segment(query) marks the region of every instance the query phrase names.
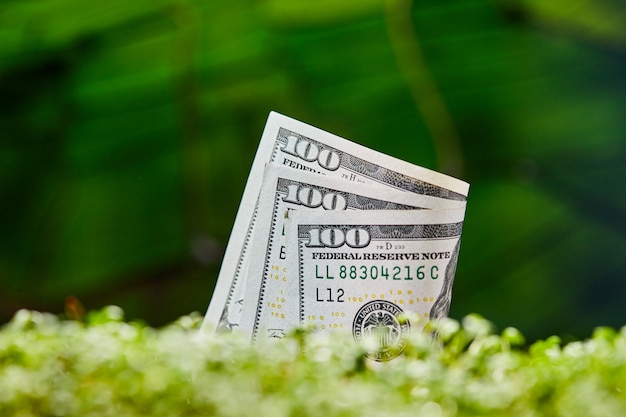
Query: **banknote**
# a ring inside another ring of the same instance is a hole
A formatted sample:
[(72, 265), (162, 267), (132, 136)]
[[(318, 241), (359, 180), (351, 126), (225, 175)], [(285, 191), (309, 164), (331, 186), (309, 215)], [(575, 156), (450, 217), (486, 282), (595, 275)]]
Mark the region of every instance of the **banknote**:
[[(304, 325), (322, 331), (341, 330), (351, 332), (357, 341), (372, 337), (377, 345), (367, 353), (369, 357), (378, 361), (389, 360), (401, 352), (411, 329), (411, 323), (403, 318), (409, 314), (418, 315), (427, 320), (446, 316), (450, 307), (452, 287), (457, 263), (464, 216), (464, 208), (445, 210), (332, 212), (295, 211), (288, 214), (287, 229), (287, 252), (288, 270), (295, 271), (297, 284), (290, 286), (284, 298), (295, 305), (299, 315), (286, 317), (288, 328)], [(266, 330), (271, 336), (271, 329)]]
[(248, 264), (250, 247), (256, 221), (257, 202), (262, 184), (265, 164), (280, 165), (293, 169), (339, 178), (353, 184), (380, 185), (411, 193), (436, 197), (451, 201), (466, 201), (469, 185), (463, 181), (409, 163), (375, 151), (275, 112), (271, 112), (269, 116), (258, 147), (235, 220), (212, 297), (203, 324), (203, 329), (229, 330), (235, 324), (228, 320), (243, 302), (241, 296), (245, 287), (243, 274)]
[(297, 310), (289, 311), (289, 304), (285, 298), (289, 286), (297, 284), (286, 263), (286, 245), (284, 231), (284, 213), (289, 210), (327, 211), (444, 209), (455, 206), (462, 208), (466, 205), (464, 201), (452, 201), (425, 195), (402, 192), (389, 187), (374, 185), (354, 184), (334, 177), (317, 175), (307, 171), (297, 171), (287, 168), (267, 165), (257, 207), (255, 228), (250, 251), (250, 261), (243, 277), (246, 283), (243, 298), (245, 302), (240, 320), (236, 323), (237, 317), (233, 315), (229, 322), (237, 325), (238, 330), (251, 338), (255, 337), (261, 323), (265, 329), (270, 329), (274, 338), (286, 334), (285, 316), (297, 314)]

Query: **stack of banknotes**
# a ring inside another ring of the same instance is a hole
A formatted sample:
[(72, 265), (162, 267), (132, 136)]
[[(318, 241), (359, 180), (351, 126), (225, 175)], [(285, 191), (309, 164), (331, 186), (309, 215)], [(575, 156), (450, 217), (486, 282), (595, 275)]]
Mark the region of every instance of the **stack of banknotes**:
[(386, 360), (398, 354), (412, 326), (407, 316), (424, 318), (421, 322), (448, 315), (469, 185), (458, 179), (420, 167), (375, 151), (273, 111), (269, 116), (251, 169), (203, 327), (207, 331), (243, 333), (253, 341), (280, 339), (293, 329), (302, 326), (321, 331), (350, 331), (356, 340), (372, 338), (379, 346), (371, 355), (374, 360)]

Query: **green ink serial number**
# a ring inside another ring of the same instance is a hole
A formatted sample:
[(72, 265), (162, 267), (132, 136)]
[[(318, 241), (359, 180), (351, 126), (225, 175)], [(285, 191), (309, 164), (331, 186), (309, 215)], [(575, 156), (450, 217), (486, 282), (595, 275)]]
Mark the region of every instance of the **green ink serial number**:
[(439, 278), (439, 268), (437, 265), (429, 266), (424, 265), (418, 266), (399, 266), (389, 267), (373, 265), (371, 266), (360, 265), (362, 266), (353, 265), (349, 266), (343, 265), (339, 266), (338, 270), (327, 265), (323, 266), (315, 265), (315, 277), (318, 279), (369, 280), (375, 280), (379, 279), (384, 280), (422, 280), (427, 278), (435, 280)]

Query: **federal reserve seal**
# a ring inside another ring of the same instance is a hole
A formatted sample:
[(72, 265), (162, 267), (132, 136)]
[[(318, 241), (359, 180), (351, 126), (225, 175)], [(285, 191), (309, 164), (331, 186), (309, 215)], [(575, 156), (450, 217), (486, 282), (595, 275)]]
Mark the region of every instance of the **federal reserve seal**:
[(410, 329), (410, 325), (407, 319), (403, 315), (403, 310), (393, 303), (385, 300), (374, 300), (363, 305), (358, 311), (353, 322), (353, 336), (357, 342), (370, 341), (374, 343), (375, 347), (372, 351), (366, 353), (366, 356), (377, 361), (387, 361), (392, 359), (399, 355), (405, 349)]

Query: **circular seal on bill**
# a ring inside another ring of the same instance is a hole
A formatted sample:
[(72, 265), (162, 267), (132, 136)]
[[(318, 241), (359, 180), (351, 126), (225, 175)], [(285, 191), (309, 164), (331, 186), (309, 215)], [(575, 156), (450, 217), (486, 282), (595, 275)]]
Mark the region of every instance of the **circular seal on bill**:
[(355, 316), (352, 329), (354, 338), (358, 342), (365, 341), (374, 345), (374, 349), (366, 353), (366, 356), (377, 361), (387, 361), (392, 359), (399, 355), (405, 349), (410, 329), (410, 325), (408, 321), (404, 316), (403, 310), (394, 303), (384, 300), (374, 300), (363, 305), (358, 311)]

